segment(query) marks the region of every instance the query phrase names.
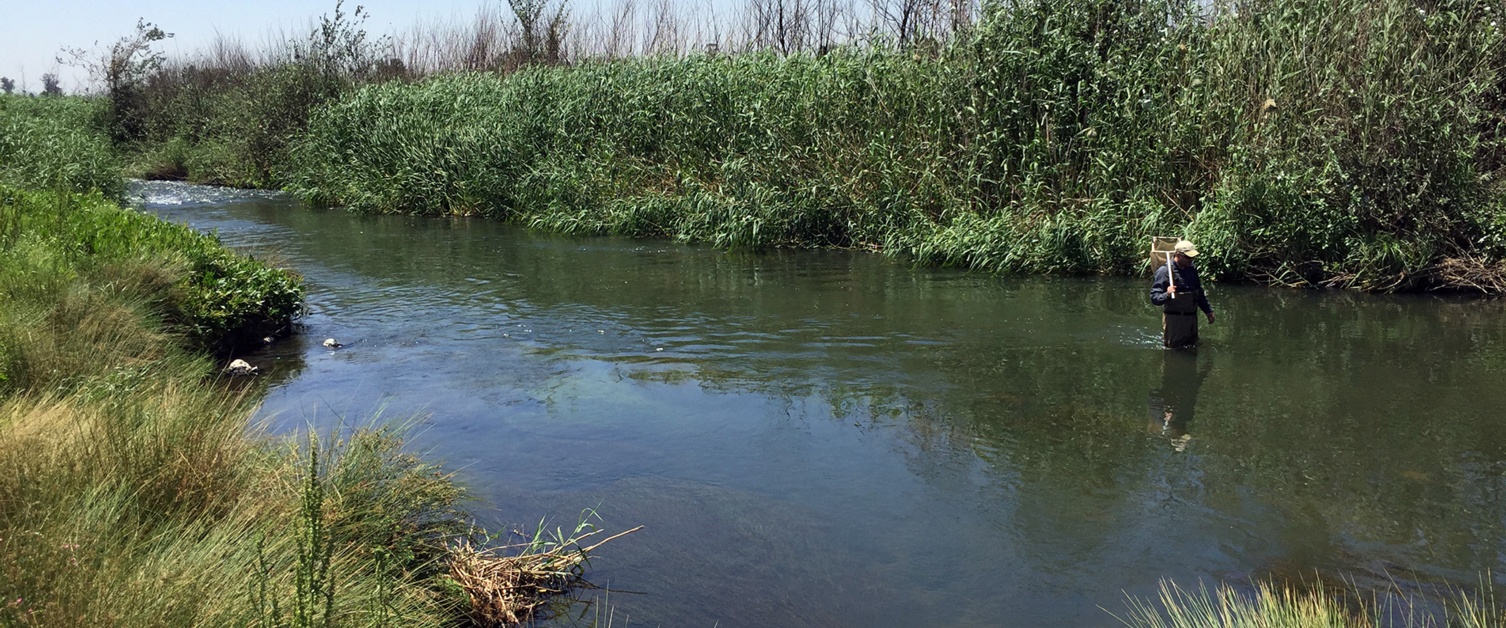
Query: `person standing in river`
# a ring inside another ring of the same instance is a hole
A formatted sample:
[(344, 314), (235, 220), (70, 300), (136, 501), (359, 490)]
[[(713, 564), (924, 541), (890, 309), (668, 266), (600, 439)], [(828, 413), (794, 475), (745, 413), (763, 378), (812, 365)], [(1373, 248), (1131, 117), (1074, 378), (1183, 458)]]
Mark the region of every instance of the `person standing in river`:
[(1181, 239), (1175, 244), (1171, 263), (1157, 268), (1150, 292), (1151, 303), (1163, 307), (1163, 343), (1168, 348), (1176, 349), (1195, 347), (1199, 341), (1198, 331), (1197, 310), (1201, 310), (1211, 325), (1216, 318), (1202, 288), (1197, 270), (1192, 260), (1199, 254), (1192, 242)]

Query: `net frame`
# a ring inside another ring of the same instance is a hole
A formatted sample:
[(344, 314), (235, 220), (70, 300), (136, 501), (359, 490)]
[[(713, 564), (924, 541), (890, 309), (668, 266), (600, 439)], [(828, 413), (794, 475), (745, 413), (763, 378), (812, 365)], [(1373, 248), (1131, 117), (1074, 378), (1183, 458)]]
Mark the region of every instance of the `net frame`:
[(1175, 244), (1182, 239), (1180, 237), (1152, 236), (1151, 245), (1148, 260), (1148, 269), (1152, 274), (1160, 267), (1168, 265), (1175, 251)]

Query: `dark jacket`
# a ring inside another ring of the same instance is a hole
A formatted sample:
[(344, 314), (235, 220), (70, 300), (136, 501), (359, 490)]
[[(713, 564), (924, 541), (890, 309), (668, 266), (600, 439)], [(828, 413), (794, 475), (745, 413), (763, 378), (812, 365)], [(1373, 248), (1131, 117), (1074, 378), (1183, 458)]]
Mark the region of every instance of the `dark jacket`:
[[(1170, 304), (1182, 306), (1176, 310), (1190, 312), (1193, 308), (1182, 305), (1183, 299), (1192, 298), (1195, 305), (1205, 313), (1212, 313), (1212, 309), (1201, 286), (1200, 279), (1195, 265), (1183, 268), (1174, 264), (1160, 266), (1156, 271), (1154, 280), (1150, 292), (1150, 300), (1154, 305), (1163, 306)], [(1177, 297), (1175, 304), (1166, 291), (1169, 285), (1168, 269), (1175, 267), (1175, 284), (1177, 288)]]

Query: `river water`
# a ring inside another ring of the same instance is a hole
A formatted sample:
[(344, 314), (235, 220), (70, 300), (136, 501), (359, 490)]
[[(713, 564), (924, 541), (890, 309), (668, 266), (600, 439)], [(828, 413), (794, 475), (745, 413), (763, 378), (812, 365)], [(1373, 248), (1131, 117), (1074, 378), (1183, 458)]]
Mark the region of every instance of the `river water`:
[[(272, 373), (264, 413), (275, 430), (368, 423), (374, 415), (414, 422), (412, 446), (456, 471), (481, 502), (476, 512), (489, 527), (573, 526), (583, 508), (593, 508), (609, 531), (646, 527), (599, 550), (587, 576), (597, 586), (573, 612), (619, 626), (1119, 625), (1127, 596), (1153, 596), (1162, 577), (1184, 584), (1323, 577), (1410, 590), (1506, 576), (1506, 302), (1422, 296), (1391, 297), (1222, 285), (1210, 289), (1219, 318), (1196, 353), (1162, 351), (1144, 280), (1007, 278), (910, 266), (874, 254), (829, 251), (737, 254), (664, 242), (542, 235), (483, 220), (369, 216), (303, 207), (283, 195), (139, 182), (132, 191), (145, 211), (217, 233), (228, 244), (297, 268), (310, 289), (304, 333), (244, 357)], [(334, 352), (319, 345), (327, 336), (347, 344)]]

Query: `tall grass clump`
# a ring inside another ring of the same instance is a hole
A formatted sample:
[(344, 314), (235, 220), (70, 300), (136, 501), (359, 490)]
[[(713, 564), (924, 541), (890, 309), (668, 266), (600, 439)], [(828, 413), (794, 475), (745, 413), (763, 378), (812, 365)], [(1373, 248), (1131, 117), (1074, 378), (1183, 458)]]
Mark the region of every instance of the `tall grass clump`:
[[(452, 482), (423, 465), (406, 466), (372, 485), (343, 484), (339, 476), (317, 478), (327, 496), (316, 513), (299, 508), (306, 500), (306, 452), (279, 448), (245, 437), (253, 404), (173, 373), (204, 373), (181, 363), (159, 362), (159, 367), (130, 382), (112, 381), (109, 391), (57, 396), (18, 395), (0, 403), (0, 503), (1, 552), (6, 557), (0, 578), (8, 597), (0, 613), (12, 625), (379, 625), (376, 616), (391, 618), (385, 625), (443, 625), (463, 613), (464, 597), (448, 594), (438, 576), (441, 528), (414, 531), (400, 527), (377, 528), (384, 520), (365, 503), (328, 499), (342, 491), (387, 491), (447, 513), (457, 496)], [(376, 558), (391, 534), (417, 539), (430, 532), (432, 551), (400, 563)], [(331, 452), (338, 459), (350, 447), (394, 440), (394, 435), (368, 431)], [(288, 612), (264, 614), (247, 587), (258, 590)], [(309, 557), (302, 544), (310, 529), (320, 533), (322, 553)], [(324, 580), (308, 580), (306, 570), (316, 568)], [(386, 615), (371, 613), (380, 605)]]
[(1495, 628), (1506, 622), (1506, 612), (1496, 606), (1487, 581), (1483, 595), (1477, 596), (1458, 591), (1449, 592), (1441, 605), (1441, 615), (1428, 612), (1415, 597), (1353, 591), (1338, 592), (1319, 590), (1312, 591), (1260, 582), (1247, 594), (1225, 584), (1210, 592), (1201, 584), (1195, 592), (1164, 580), (1156, 602), (1130, 598), (1128, 615), (1119, 618), (1125, 625), (1137, 628), (1365, 628), (1387, 626), (1410, 628)]
[(1506, 214), (1502, 204), (1502, 73), (1506, 68), (1498, 3), (1463, 1), (1420, 4), (1408, 2), (1291, 2), (1257, 3), (1223, 15), (1210, 27), (1209, 54), (1202, 78), (1208, 87), (1210, 125), (1221, 118), (1228, 149), (1204, 209), (1190, 229), (1219, 250), (1219, 273), (1239, 273), (1278, 283), (1317, 284), (1378, 290), (1427, 288), (1447, 280), (1447, 266), (1465, 262), (1478, 266), (1484, 275), (1499, 274)]
[[(256, 403), (205, 383), (206, 361), (177, 353), (143, 366), (114, 371), (67, 393), (28, 391), (0, 397), (0, 585), (6, 592), (0, 622), (17, 626), (176, 625), (354, 626), (451, 626), (475, 611), (466, 586), (496, 588), (489, 579), (510, 577), (511, 572), (474, 574), (484, 580), (457, 582), (450, 573), (470, 574), (474, 551), (456, 568), (449, 542), (471, 538), (459, 505), (463, 495), (450, 476), (402, 451), (397, 433), (389, 429), (359, 430), (347, 436), (313, 440), (309, 446), (264, 436), (248, 424)], [(557, 558), (546, 550), (537, 558), (517, 558), (508, 565), (529, 573)], [(559, 591), (580, 574), (558, 574)], [(531, 598), (520, 601), (530, 609), (538, 605)]]
[(1218, 277), (1381, 290), (1466, 286), (1464, 266), (1498, 287), (1502, 271), (1500, 157), (1502, 43), (1497, 4), (1469, 1), (1418, 4), (1401, 0), (1262, 0), (1213, 4), (1164, 0), (1133, 2), (1004, 0), (988, 3), (975, 40), (977, 211), (915, 249), (944, 261), (1019, 270), (1124, 273), (1135, 268), (1148, 235), (1190, 234), (1213, 251), (1206, 269)]

